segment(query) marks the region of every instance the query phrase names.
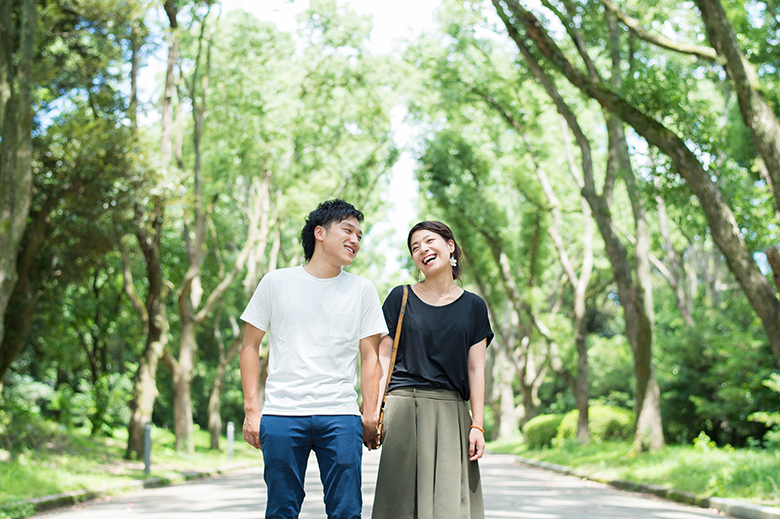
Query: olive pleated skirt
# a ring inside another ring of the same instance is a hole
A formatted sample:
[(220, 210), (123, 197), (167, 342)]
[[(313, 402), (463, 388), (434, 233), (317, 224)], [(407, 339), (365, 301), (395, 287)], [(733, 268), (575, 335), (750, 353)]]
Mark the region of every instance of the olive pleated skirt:
[(400, 388), (391, 392), (386, 400), (381, 454), (371, 519), (484, 519), (484, 509), (478, 462), (468, 460), (468, 442), (471, 420), (467, 405), (457, 392), (433, 389)]

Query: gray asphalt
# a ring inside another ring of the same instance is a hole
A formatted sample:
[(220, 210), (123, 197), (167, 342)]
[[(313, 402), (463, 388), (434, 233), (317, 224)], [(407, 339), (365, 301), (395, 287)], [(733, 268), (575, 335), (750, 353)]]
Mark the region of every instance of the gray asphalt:
[[(714, 511), (691, 507), (653, 497), (617, 490), (612, 487), (517, 464), (513, 456), (489, 454), (480, 462), (487, 519), (569, 519), (575, 517), (594, 519), (693, 519), (730, 517)], [(35, 517), (65, 519), (127, 519), (139, 517), (150, 519), (175, 519), (196, 517), (200, 519), (257, 519), (264, 516), (265, 493), (261, 468), (234, 472), (225, 476), (169, 487), (144, 490), (114, 498), (82, 504), (72, 508), (36, 515)], [(315, 459), (311, 457), (306, 478), (306, 495), (300, 519), (326, 518)], [(364, 451), (364, 517), (370, 517), (379, 453)]]

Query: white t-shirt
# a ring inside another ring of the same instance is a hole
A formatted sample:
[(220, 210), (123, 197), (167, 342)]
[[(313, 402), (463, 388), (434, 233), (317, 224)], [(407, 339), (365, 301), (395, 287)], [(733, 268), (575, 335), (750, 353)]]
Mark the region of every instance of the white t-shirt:
[(337, 277), (324, 279), (313, 277), (301, 266), (273, 271), (264, 276), (241, 316), (242, 320), (266, 332), (269, 338), (269, 363), (263, 414), (294, 416), (327, 415), (359, 415), (355, 387), (357, 380), (357, 365), (360, 339), (377, 334), (387, 334), (387, 329), (375, 287), (367, 279), (342, 271)]

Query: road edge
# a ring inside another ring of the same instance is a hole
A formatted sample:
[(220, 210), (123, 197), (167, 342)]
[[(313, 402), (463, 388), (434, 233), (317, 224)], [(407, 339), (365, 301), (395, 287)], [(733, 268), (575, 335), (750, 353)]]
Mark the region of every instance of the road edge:
[(1, 508), (7, 508), (31, 505), (36, 513), (48, 511), (58, 508), (67, 507), (94, 500), (118, 495), (136, 490), (151, 488), (157, 488), (175, 485), (225, 474), (234, 471), (257, 466), (257, 462), (242, 462), (205, 470), (184, 471), (172, 477), (154, 477), (111, 485), (98, 489), (88, 489), (57, 494), (4, 504)]
[(595, 477), (568, 467), (521, 457), (516, 455), (518, 462), (522, 464), (584, 479), (609, 485), (615, 488), (636, 492), (650, 494), (666, 499), (702, 508), (714, 509), (741, 519), (780, 519), (780, 508), (751, 504), (732, 499), (702, 496), (693, 493), (685, 492), (657, 485), (638, 483), (625, 480), (609, 480)]

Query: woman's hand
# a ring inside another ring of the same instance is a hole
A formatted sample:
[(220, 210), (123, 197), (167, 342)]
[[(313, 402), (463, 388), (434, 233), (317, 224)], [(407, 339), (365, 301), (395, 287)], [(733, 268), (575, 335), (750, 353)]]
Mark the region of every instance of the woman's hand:
[(475, 461), (479, 459), (483, 456), (485, 448), (485, 442), (484, 433), (479, 429), (471, 426), (469, 436), (469, 461)]

